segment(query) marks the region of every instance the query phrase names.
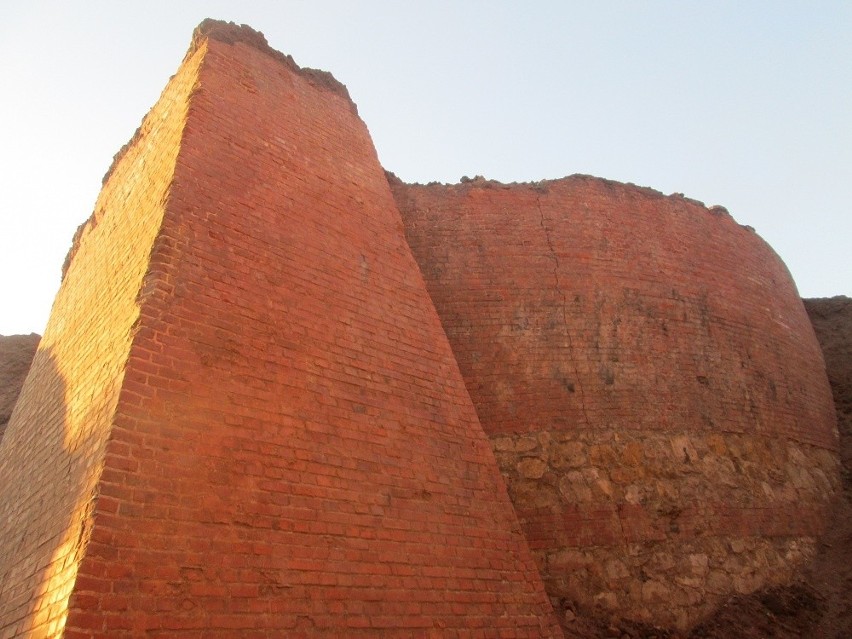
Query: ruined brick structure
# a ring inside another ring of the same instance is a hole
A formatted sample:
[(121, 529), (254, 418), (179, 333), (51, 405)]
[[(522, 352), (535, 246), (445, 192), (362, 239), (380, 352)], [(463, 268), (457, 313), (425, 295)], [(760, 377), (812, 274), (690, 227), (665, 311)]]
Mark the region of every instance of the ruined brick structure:
[(88, 637), (145, 636), (560, 636), (553, 606), (567, 605), (678, 626), (689, 626), (728, 594), (782, 579), (809, 552), (837, 477), (833, 410), (821, 357), (807, 318), (785, 267), (761, 240), (718, 211), (642, 189), (581, 177), (533, 185), (503, 186), (479, 180), (456, 186), (409, 186), (386, 176), (345, 88), (325, 73), (299, 68), (248, 28), (207, 21), (198, 29), (185, 60), (110, 171), (92, 217), (77, 233), (52, 315), (0, 448), (0, 636)]
[(584, 176), (524, 185), (503, 185), (479, 179), (452, 186), (392, 184), (406, 232), (501, 470), (550, 595), (585, 610), (598, 608), (657, 623), (687, 627), (734, 592), (751, 592), (764, 584), (782, 582), (812, 549), (838, 481), (834, 409), (819, 347), (793, 282), (780, 259), (751, 229), (739, 226), (722, 208), (711, 209), (682, 197)]

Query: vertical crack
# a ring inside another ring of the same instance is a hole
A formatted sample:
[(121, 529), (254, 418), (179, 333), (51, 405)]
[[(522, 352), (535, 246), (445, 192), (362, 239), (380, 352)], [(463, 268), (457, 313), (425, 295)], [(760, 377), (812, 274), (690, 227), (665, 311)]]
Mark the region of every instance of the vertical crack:
[(572, 367), (580, 402), (581, 410), (587, 426), (591, 424), (587, 410), (586, 405), (583, 385), (580, 380), (579, 369), (575, 356), (572, 338), (567, 318), (567, 296), (560, 286), (559, 275), (560, 266), (558, 257), (553, 245), (550, 233), (545, 223), (545, 219), (541, 203), (541, 196), (536, 194), (536, 204), (540, 218), (540, 224), (546, 240), (550, 256), (553, 262), (553, 273), (554, 285), (558, 294), (561, 298), (561, 311), (563, 328), (568, 348), (568, 359)]

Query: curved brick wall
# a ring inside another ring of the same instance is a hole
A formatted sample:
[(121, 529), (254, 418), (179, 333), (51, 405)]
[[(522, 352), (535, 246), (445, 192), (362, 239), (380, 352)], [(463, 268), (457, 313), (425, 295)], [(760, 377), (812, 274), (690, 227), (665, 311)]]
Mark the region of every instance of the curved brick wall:
[(819, 348), (792, 280), (782, 262), (752, 230), (740, 226), (722, 209), (636, 187), (582, 176), (525, 185), (503, 185), (478, 179), (457, 185), (404, 185), (389, 177), (409, 238), (481, 421), (490, 439), (551, 598), (564, 605), (608, 612), (668, 625), (689, 626), (733, 592), (747, 592), (784, 578), (811, 551), (828, 499), (837, 486), (835, 415)]

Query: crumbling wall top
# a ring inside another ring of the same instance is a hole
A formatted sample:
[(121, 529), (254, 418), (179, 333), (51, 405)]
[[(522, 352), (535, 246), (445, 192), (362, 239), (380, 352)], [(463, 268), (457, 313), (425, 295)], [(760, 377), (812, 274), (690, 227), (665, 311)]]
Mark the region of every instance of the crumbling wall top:
[(290, 55), (286, 55), (270, 46), (262, 32), (258, 31), (247, 25), (228, 22), (207, 18), (198, 25), (194, 31), (190, 47), (187, 53), (187, 57), (191, 56), (205, 40), (214, 40), (232, 45), (241, 43), (254, 48), (285, 64), (288, 68), (304, 77), (314, 85), (325, 88), (349, 101), (354, 112), (357, 113), (357, 107), (352, 100), (346, 86), (335, 78), (331, 73), (321, 70), (299, 66)]

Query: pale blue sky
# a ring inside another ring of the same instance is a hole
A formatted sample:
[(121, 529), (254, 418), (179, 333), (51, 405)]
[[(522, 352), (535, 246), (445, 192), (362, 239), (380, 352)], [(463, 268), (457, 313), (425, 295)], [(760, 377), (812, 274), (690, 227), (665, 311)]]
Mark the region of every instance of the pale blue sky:
[(504, 181), (523, 181), (585, 173), (650, 187), (725, 206), (740, 223), (752, 225), (786, 261), (804, 297), (852, 294), (852, 1), (621, 2), (348, 1), (208, 2), (178, 0), (57, 2), (0, 0), (0, 334), (42, 332), (59, 282), (60, 268), (75, 228), (88, 217), (112, 157), (130, 137), (180, 62), (195, 25), (207, 16), (246, 23), (263, 32), (273, 47), (293, 55), (299, 64), (331, 71), (349, 90), (371, 132), (382, 164), (407, 181), (451, 181), (479, 174)]

